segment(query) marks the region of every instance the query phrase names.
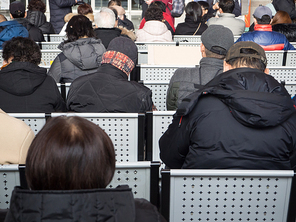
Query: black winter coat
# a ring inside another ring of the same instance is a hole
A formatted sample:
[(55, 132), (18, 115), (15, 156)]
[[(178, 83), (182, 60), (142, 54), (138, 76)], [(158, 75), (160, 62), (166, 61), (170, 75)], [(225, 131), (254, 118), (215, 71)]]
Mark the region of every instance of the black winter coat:
[(124, 20), (118, 19), (118, 26), (120, 26), (124, 27), (129, 30), (134, 30), (134, 26), (132, 22), (133, 21), (131, 21), (125, 17), (127, 16), (125, 15), (124, 14), (124, 19), (122, 19)]
[(37, 113), (48, 113), (58, 111), (65, 111), (66, 107), (61, 95), (53, 78), (47, 75), (47, 71), (45, 68), (41, 68), (34, 64), (26, 62), (12, 62), (7, 66), (3, 68), (0, 72), (0, 106), (2, 110), (8, 113), (22, 113), (26, 112)]
[(55, 33), (60, 33), (60, 32), (63, 27), (65, 23), (64, 19), (65, 15), (72, 12), (72, 8), (71, 7), (75, 4), (75, 0), (49, 0), (50, 14), (50, 22), (53, 26), (55, 31)]
[(175, 31), (175, 35), (193, 35), (195, 32), (195, 35), (200, 35), (206, 30), (208, 26), (203, 22), (199, 18), (197, 22), (194, 22), (193, 17), (191, 16), (186, 16), (185, 21), (184, 23), (179, 23)]
[(121, 30), (117, 28), (96, 28), (94, 31), (97, 38), (101, 39), (102, 42), (106, 49), (107, 49), (110, 42), (112, 40), (115, 38), (120, 36), (121, 34)]
[(296, 15), (295, 6), (294, 0), (273, 0), (272, 4), (273, 4), (276, 10), (277, 11), (282, 10), (280, 11), (284, 11), (288, 13), (289, 13), (290, 16), (292, 20), (296, 19)]
[(226, 72), (218, 76), (211, 81), (202, 89), (184, 98), (175, 115), (172, 123), (159, 141), (161, 158), (168, 167), (175, 168), (216, 169), (220, 168), (245, 169), (266, 169), (281, 170), (290, 169), (296, 165), (296, 111), (290, 96), (284, 87), (271, 76), (256, 69), (244, 68), (238, 68)]
[(165, 222), (165, 219), (160, 215), (155, 207), (151, 203), (144, 199), (134, 199), (131, 190), (126, 186), (122, 186), (114, 189), (102, 189), (80, 190), (49, 190), (51, 191), (45, 190), (24, 190), (18, 187), (15, 188), (12, 194), (10, 208), (6, 217), (5, 222), (26, 222), (33, 221), (37, 222), (46, 221), (57, 222), (64, 221), (62, 222), (85, 221), (90, 222), (94, 221), (115, 222)]
[(43, 34), (55, 34), (54, 28), (53, 27), (51, 23), (46, 21), (46, 16), (40, 11), (29, 11), (31, 10), (27, 11), (27, 17), (28, 21), (37, 27), (41, 30)]
[(97, 73), (91, 74), (77, 78), (71, 85), (68, 95), (67, 102), (67, 106), (71, 111), (80, 112), (98, 112), (102, 113), (106, 112), (129, 113), (142, 113), (152, 110), (152, 94), (150, 89), (134, 81), (128, 81), (128, 77), (124, 72), (109, 64), (104, 64), (98, 69)]
[(283, 34), (285, 35), (289, 42), (296, 42), (296, 24), (292, 23), (293, 24), (278, 24), (272, 25), (272, 30)]
[(32, 24), (25, 18), (16, 18), (15, 20), (22, 25), (27, 29), (29, 33), (29, 37), (36, 42), (41, 42), (45, 41), (42, 31), (36, 26)]

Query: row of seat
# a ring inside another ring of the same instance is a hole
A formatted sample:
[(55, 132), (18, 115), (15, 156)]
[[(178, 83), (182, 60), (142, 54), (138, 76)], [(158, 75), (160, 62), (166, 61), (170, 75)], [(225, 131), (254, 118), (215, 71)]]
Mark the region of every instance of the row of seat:
[[(295, 173), (291, 170), (225, 170), (214, 169), (210, 170), (200, 169), (195, 169), (162, 170), (161, 179), (161, 195), (159, 192), (159, 179), (158, 174), (159, 162), (137, 162), (133, 163), (117, 163), (114, 178), (108, 186), (108, 188), (112, 188), (118, 185), (129, 185), (132, 189), (135, 198), (147, 198), (151, 203), (160, 208), (162, 214), (169, 222), (192, 221), (217, 221), (221, 222), (230, 221), (266, 221), (289, 222), (295, 222), (296, 186), (296, 180)], [(11, 165), (0, 165), (0, 208), (4, 209), (9, 208), (11, 192), (15, 185), (21, 185), (26, 188), (26, 182), (24, 174), (24, 166), (15, 164)]]

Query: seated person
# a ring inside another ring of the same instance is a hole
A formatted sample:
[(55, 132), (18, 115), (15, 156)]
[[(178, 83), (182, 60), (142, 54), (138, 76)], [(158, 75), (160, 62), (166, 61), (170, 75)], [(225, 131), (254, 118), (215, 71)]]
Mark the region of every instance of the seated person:
[(20, 37), (16, 37), (5, 43), (2, 56), (4, 60), (2, 68), (0, 72), (0, 106), (3, 111), (10, 113), (26, 112), (39, 113), (37, 112), (48, 113), (58, 111), (65, 111), (66, 109), (64, 101), (53, 78), (47, 75), (47, 70), (38, 66), (41, 61), (41, 52), (39, 47), (32, 39)]
[(111, 140), (108, 136), (100, 127), (89, 121), (80, 117), (65, 117), (61, 116), (49, 120), (38, 134), (30, 147), (26, 161), (26, 178), (30, 190), (25, 190), (19, 187), (15, 188), (12, 194), (10, 208), (7, 214), (5, 221), (25, 222), (30, 221), (71, 221), (75, 220), (82, 221), (152, 222), (164, 222), (163, 217), (158, 213), (156, 208), (148, 201), (144, 199), (134, 199), (131, 189), (127, 186), (119, 186), (114, 189), (106, 189), (107, 185), (111, 182), (115, 169), (115, 151)]
[(29, 37), (29, 34), (27, 30), (24, 26), (13, 20), (7, 21), (6, 17), (4, 15), (0, 14), (0, 50), (4, 49), (3, 48), (3, 43), (7, 41), (12, 39), (14, 37), (19, 37), (17, 36), (24, 37)]
[(294, 23), (292, 23), (292, 21), (288, 13), (284, 11), (278, 11), (275, 15), (273, 19), (271, 24), (272, 26), (272, 30), (283, 34), (285, 35), (289, 42), (295, 42), (296, 40), (296, 24)]
[(136, 37), (137, 37), (136, 41), (141, 42), (172, 42), (172, 35), (163, 21), (163, 13), (160, 7), (153, 5), (152, 5), (146, 10), (145, 14), (145, 18), (146, 22), (143, 28), (138, 30), (136, 33)]
[(120, 27), (120, 26), (125, 28), (129, 30), (134, 30), (134, 26), (132, 22), (128, 18), (127, 20), (125, 13), (125, 9), (121, 6), (117, 5), (114, 5), (110, 6), (107, 7), (111, 8), (115, 8), (117, 10), (118, 14), (118, 27)]
[(31, 23), (30, 23), (28, 19), (26, 19), (27, 15), (27, 13), (25, 10), (25, 6), (22, 2), (18, 1), (15, 1), (11, 3), (9, 7), (11, 20), (12, 19), (16, 21), (27, 29), (29, 33), (29, 37), (36, 42), (40, 42), (45, 41), (42, 31), (36, 26)]
[(295, 20), (296, 18), (295, 1), (296, 0), (273, 0), (272, 3), (277, 11), (284, 11), (288, 13), (292, 20)]
[(184, 23), (179, 23), (176, 28), (175, 35), (200, 35), (206, 30), (208, 26), (202, 20), (203, 11), (199, 3), (195, 2), (190, 2), (186, 5), (185, 10), (186, 15)]
[[(166, 25), (169, 31), (170, 30), (172, 34), (173, 36), (175, 32), (174, 22), (174, 18), (169, 14), (166, 11), (167, 8), (164, 2), (156, 0), (157, 1), (152, 1), (149, 7), (153, 5), (161, 8), (163, 13), (163, 20), (162, 20)], [(146, 22), (145, 17), (141, 20), (140, 26), (139, 24), (139, 29), (142, 29), (144, 26)]]
[(46, 12), (46, 7), (45, 3), (40, 0), (30, 0), (28, 4), (28, 6), (27, 17), (28, 21), (36, 26), (41, 30), (43, 34), (55, 34), (54, 28), (50, 22), (47, 22), (46, 17), (44, 13)]
[(77, 15), (72, 17), (67, 26), (66, 32), (68, 38), (57, 47), (63, 51), (54, 59), (54, 60), (48, 72), (48, 75), (52, 76), (56, 82), (65, 82), (65, 83), (74, 81), (77, 77), (93, 73), (98, 69), (101, 64), (103, 54), (106, 50), (100, 39), (96, 39), (95, 35), (93, 30), (91, 21), (86, 17), (82, 15)]
[(214, 24), (218, 25), (222, 25), (228, 28), (232, 31), (234, 36), (241, 35), (245, 30), (245, 23), (243, 20), (236, 18), (235, 19), (235, 14), (232, 13), (234, 9), (235, 5), (234, 0), (220, 0), (218, 4), (219, 4), (219, 9), (218, 9), (220, 13), (217, 17), (210, 18), (207, 22), (208, 27), (209, 26)]
[(168, 168), (218, 169), (254, 169), (283, 170), (296, 169), (296, 112), (295, 105), (285, 87), (268, 74), (266, 55), (264, 49), (254, 42), (240, 42), (235, 44), (229, 49), (224, 62), (224, 73), (220, 74), (201, 89), (191, 94), (183, 100), (177, 110), (172, 123), (160, 139), (160, 157)]
[(0, 108), (0, 123), (1, 121), (0, 132), (1, 136), (0, 140), (1, 146), (0, 164), (25, 164), (26, 156), (27, 156), (27, 152), (31, 143), (34, 138), (34, 134), (30, 127), (26, 125), (23, 121), (10, 116), (4, 112)]
[(133, 41), (126, 37), (117, 37), (112, 40), (103, 56), (102, 65), (96, 73), (78, 78), (71, 84), (68, 95), (67, 104), (69, 110), (77, 112), (112, 112), (135, 113), (141, 113), (152, 110), (152, 94), (150, 89), (134, 81), (128, 81), (128, 76), (135, 66), (137, 58), (137, 47)]
[(287, 38), (283, 34), (273, 31), (272, 32), (272, 27), (270, 24), (272, 21), (272, 12), (270, 8), (266, 6), (258, 6), (253, 14), (254, 18), (254, 31), (245, 33), (241, 35), (241, 36), (237, 41), (237, 42), (244, 41), (252, 41), (260, 45), (263, 49), (267, 51), (276, 50), (295, 50), (295, 49), (289, 42)]
[(107, 50), (107, 48), (111, 40), (121, 35), (121, 31), (120, 29), (116, 27), (116, 20), (117, 22), (116, 16), (113, 10), (109, 8), (103, 7), (99, 12), (95, 14), (95, 20), (96, 28), (94, 31), (96, 37), (102, 40), (102, 42), (104, 45)]

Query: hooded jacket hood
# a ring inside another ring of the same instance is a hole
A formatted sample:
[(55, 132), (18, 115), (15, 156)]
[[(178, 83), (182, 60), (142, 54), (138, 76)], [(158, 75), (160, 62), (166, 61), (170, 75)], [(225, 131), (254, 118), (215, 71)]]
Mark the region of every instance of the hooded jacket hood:
[(155, 35), (156, 36), (165, 34), (168, 30), (168, 29), (164, 23), (160, 21), (152, 20), (150, 21), (146, 21), (145, 26), (144, 24), (143, 30), (144, 30), (151, 35)]
[(176, 114), (180, 116), (189, 114), (196, 104), (200, 96), (210, 94), (220, 99), (224, 104), (228, 106), (230, 111), (235, 119), (242, 124), (250, 127), (259, 128), (276, 126), (282, 123), (292, 115), (296, 110), (290, 96), (282, 84), (276, 81), (273, 77), (262, 72), (256, 69), (246, 68), (240, 68), (236, 69), (230, 70), (218, 76), (211, 81), (202, 89), (192, 94), (183, 100)]
[(46, 20), (46, 16), (40, 11), (29, 11), (31, 10), (27, 11), (27, 17), (28, 21), (38, 27), (42, 26), (43, 24), (47, 22)]
[(105, 52), (105, 49), (101, 43), (102, 43), (100, 39), (90, 38), (82, 38), (72, 42), (65, 43), (63, 42), (57, 47), (62, 50), (64, 55), (69, 61), (82, 70), (86, 70), (98, 68), (99, 67), (101, 63), (102, 51)]
[(0, 89), (1, 89), (11, 94), (18, 96), (23, 96), (32, 94), (44, 81), (47, 76), (47, 71), (45, 68), (41, 68), (34, 64), (27, 62), (12, 62), (7, 66), (3, 68), (0, 72)]

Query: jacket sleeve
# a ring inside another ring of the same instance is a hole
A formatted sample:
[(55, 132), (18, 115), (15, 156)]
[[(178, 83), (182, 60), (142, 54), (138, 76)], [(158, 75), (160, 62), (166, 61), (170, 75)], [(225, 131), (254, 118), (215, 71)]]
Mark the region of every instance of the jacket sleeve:
[(56, 98), (54, 106), (54, 110), (57, 112), (63, 112), (67, 111), (66, 104), (63, 98), (62, 97), (60, 92), (56, 84), (57, 83), (54, 83), (55, 87), (54, 86), (54, 91)]
[(285, 45), (284, 51), (285, 50), (295, 50), (295, 47), (294, 49), (293, 45), (290, 44), (290, 43), (286, 38), (285, 42), (284, 46)]
[(52, 77), (55, 81), (57, 83), (59, 83), (61, 79), (61, 72), (62, 74), (61, 68), (61, 64), (59, 54), (54, 60), (50, 67), (49, 72), (48, 70), (48, 75)]
[(159, 141), (160, 153), (160, 157), (163, 162), (170, 168), (181, 168), (185, 160), (185, 158), (189, 150), (190, 140), (190, 128), (188, 122), (188, 116), (181, 117), (175, 115), (172, 123), (167, 130), (160, 139)]
[(77, 2), (74, 0), (53, 0), (56, 4), (57, 6), (61, 8), (65, 7), (69, 7), (75, 4)]
[(171, 81), (167, 92), (167, 96), (166, 100), (167, 110), (176, 110), (177, 108), (178, 93), (179, 89), (179, 82), (173, 82), (171, 85)]
[(140, 111), (141, 112), (145, 113), (147, 111), (152, 111), (153, 102), (152, 99), (152, 93), (150, 89), (145, 93), (143, 100), (142, 98), (142, 105)]

